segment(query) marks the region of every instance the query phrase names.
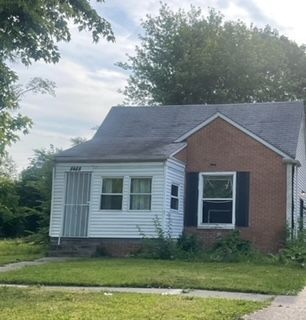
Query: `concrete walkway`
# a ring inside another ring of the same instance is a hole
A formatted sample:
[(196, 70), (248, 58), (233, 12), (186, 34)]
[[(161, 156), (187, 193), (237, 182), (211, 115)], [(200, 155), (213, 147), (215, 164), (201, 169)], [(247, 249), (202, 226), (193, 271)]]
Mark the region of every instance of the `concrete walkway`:
[(14, 271), (17, 270), (21, 269), (28, 266), (33, 266), (45, 264), (51, 262), (65, 261), (73, 259), (73, 258), (53, 257), (46, 257), (38, 259), (31, 261), (23, 261), (14, 263), (10, 263), (3, 266), (0, 266), (0, 272)]
[(269, 307), (265, 309), (259, 311), (255, 313), (244, 317), (243, 319), (248, 320), (306, 320), (306, 287), (304, 290), (297, 296), (277, 296)]
[[(126, 293), (158, 294), (163, 295), (177, 295), (189, 297), (213, 298), (236, 299), (240, 300), (259, 301), (264, 301), (275, 298), (271, 295), (257, 294), (234, 292), (215, 291), (207, 290), (194, 290), (153, 288), (139, 288), (117, 287), (93, 287), (71, 286), (39, 286), (40, 289), (58, 291), (88, 292), (100, 292), (113, 293), (117, 292)], [(36, 286), (26, 285), (0, 284), (0, 287), (28, 288), (32, 288)]]

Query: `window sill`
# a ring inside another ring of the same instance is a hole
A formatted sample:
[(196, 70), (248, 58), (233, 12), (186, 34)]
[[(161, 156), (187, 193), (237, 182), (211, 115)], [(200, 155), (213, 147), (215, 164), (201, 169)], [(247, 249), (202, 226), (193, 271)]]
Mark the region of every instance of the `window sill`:
[(227, 230), (230, 230), (235, 228), (235, 225), (233, 224), (202, 224), (197, 226), (198, 229), (210, 229), (225, 230), (223, 229)]
[(128, 209), (127, 212), (152, 212), (151, 208), (150, 210), (146, 209), (145, 209)]

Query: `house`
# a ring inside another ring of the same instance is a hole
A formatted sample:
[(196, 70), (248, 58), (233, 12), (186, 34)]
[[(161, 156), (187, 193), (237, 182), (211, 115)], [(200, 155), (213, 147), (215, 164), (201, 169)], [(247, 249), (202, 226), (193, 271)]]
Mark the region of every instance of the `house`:
[(296, 231), (303, 213), (304, 190), (306, 189), (305, 130), (305, 114), (303, 102), (296, 101), (265, 103), (219, 105), (188, 105), (141, 107), (113, 107), (92, 139), (58, 154), (54, 170), (50, 233), (53, 248), (62, 250), (86, 248), (90, 253), (101, 247), (115, 255), (124, 255), (141, 246), (142, 233), (149, 237), (157, 237), (154, 220), (158, 220), (164, 230), (176, 239), (184, 232), (198, 235), (206, 246), (210, 246), (216, 239), (236, 228), (240, 230), (243, 238), (251, 240), (256, 247), (265, 252), (275, 252), (284, 242), (286, 226)]

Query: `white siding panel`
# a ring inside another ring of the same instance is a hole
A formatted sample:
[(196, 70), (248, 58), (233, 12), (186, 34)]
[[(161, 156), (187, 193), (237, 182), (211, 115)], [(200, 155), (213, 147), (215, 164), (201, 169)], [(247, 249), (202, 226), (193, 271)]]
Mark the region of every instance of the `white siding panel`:
[[(178, 161), (172, 160), (168, 160), (166, 163), (165, 202), (165, 224), (168, 229), (168, 231), (172, 238), (178, 238), (182, 233), (184, 225), (184, 200), (185, 178), (185, 166)], [(174, 210), (170, 208), (171, 194), (171, 184), (175, 184), (179, 186), (179, 210)]]
[(64, 209), (65, 181), (65, 170), (59, 166), (57, 164), (54, 169), (53, 179), (53, 183), (52, 204), (51, 209), (50, 224), (49, 235), (53, 237), (57, 237), (61, 235), (62, 227), (62, 221)]
[[(297, 159), (301, 163), (301, 167), (297, 168), (297, 170), (294, 179), (294, 184), (295, 188), (294, 193), (294, 197), (295, 201), (294, 205), (295, 211), (294, 209), (295, 219), (295, 225), (297, 226), (300, 214), (300, 204), (301, 190), (306, 191), (306, 160), (305, 137), (305, 118), (303, 118), (302, 121), (299, 136), (297, 147), (296, 156), (296, 161)], [(306, 200), (304, 196), (303, 199), (306, 205)], [(305, 219), (304, 218), (304, 223), (306, 223)]]
[[(164, 219), (164, 187), (165, 183), (164, 170), (164, 163), (128, 163), (106, 164), (72, 164), (57, 164), (54, 184), (53, 205), (51, 217), (50, 231), (50, 235), (54, 237), (61, 236), (64, 207), (65, 187), (65, 172), (69, 171), (71, 166), (81, 166), (82, 171), (92, 171), (91, 197), (90, 201), (89, 218), (88, 237), (115, 238), (142, 238), (140, 231), (149, 237), (155, 236), (154, 220), (156, 217), (162, 222)], [(152, 186), (151, 211), (129, 211), (129, 199), (130, 177), (152, 177)], [(100, 210), (100, 201), (102, 186), (102, 178), (107, 176), (112, 177), (124, 177), (123, 192), (123, 206), (122, 211)]]

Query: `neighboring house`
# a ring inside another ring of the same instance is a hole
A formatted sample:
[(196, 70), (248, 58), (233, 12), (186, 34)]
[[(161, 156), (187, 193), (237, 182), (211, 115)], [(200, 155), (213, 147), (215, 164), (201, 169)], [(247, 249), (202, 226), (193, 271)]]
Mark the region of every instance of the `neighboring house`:
[(138, 248), (142, 239), (142, 233), (149, 237), (157, 236), (153, 220), (158, 219), (165, 232), (177, 239), (184, 231), (189, 234), (196, 234), (203, 239), (204, 245), (210, 246), (217, 238), (236, 228), (240, 230), (243, 238), (251, 240), (256, 247), (267, 252), (276, 251), (284, 242), (286, 226), (296, 229), (303, 212), (303, 192), (306, 188), (305, 127), (305, 115), (303, 102), (271, 103), (137, 107), (113, 107), (93, 138), (89, 141), (62, 152), (57, 156), (54, 171), (50, 234), (54, 250), (59, 246), (62, 250), (86, 248), (91, 253), (99, 246), (116, 255), (125, 254)]

